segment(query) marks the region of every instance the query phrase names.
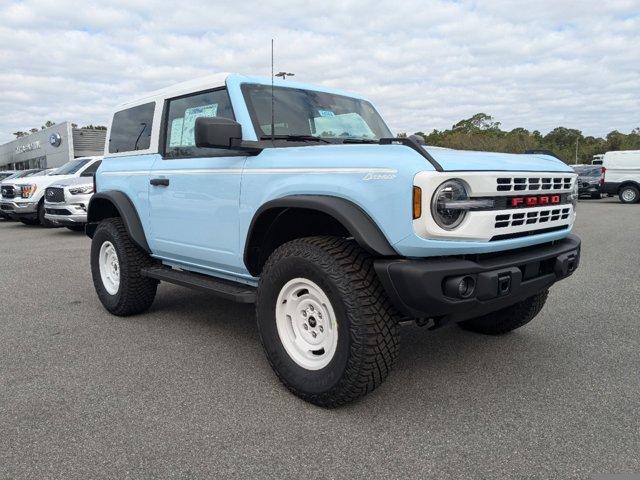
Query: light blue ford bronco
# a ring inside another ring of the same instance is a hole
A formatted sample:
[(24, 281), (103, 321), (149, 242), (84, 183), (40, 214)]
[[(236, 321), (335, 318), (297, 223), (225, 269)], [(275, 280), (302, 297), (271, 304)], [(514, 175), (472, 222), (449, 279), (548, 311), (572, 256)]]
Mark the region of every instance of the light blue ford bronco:
[(560, 160), (541, 153), (509, 154), (454, 150), (425, 146), (416, 138), (395, 138), (370, 101), (335, 89), (231, 74), (208, 77), (159, 91), (117, 108), (110, 123), (104, 160), (95, 177), (95, 193), (88, 209), (87, 235), (92, 238), (91, 270), (98, 297), (109, 312), (122, 316), (143, 313), (152, 305), (159, 280), (199, 289), (229, 300), (256, 304), (258, 330), (269, 362), (282, 382), (297, 396), (320, 406), (335, 407), (367, 394), (384, 381), (398, 357), (399, 322), (413, 320), (434, 329), (450, 322), (483, 334), (503, 334), (530, 322), (543, 308), (551, 284), (572, 274), (579, 264), (580, 240), (572, 234), (577, 196), (576, 174)]

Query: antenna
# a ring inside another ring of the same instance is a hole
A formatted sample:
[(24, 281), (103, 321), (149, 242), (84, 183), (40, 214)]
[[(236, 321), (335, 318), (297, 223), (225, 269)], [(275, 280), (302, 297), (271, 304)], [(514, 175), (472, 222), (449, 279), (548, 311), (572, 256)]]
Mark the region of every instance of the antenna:
[(274, 41), (272, 37), (271, 42), (271, 132), (272, 142), (276, 141), (275, 140), (275, 121), (274, 98)]

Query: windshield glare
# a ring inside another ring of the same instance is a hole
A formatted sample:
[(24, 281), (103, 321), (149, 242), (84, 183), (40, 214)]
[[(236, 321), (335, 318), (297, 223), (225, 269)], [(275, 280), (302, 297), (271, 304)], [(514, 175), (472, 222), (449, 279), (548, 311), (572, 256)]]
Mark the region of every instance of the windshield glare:
[(71, 175), (76, 173), (91, 160), (85, 159), (83, 160), (77, 160), (71, 161), (61, 167), (51, 175)]
[[(274, 118), (274, 136), (311, 136), (337, 140), (352, 139), (377, 140), (384, 137), (392, 137), (392, 133), (372, 105), (364, 100), (328, 93), (284, 87), (274, 87), (273, 92)], [(271, 125), (272, 121), (271, 110), (272, 103), (271, 86), (251, 84), (242, 87), (246, 102), (249, 108), (257, 135), (264, 140), (271, 136)]]

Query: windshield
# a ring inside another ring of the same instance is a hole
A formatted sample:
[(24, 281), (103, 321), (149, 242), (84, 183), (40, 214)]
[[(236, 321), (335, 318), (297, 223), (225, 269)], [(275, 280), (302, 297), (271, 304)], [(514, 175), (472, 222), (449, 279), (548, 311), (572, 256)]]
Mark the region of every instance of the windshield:
[(600, 176), (601, 170), (599, 167), (584, 166), (582, 167), (574, 167), (574, 170), (580, 175), (578, 176), (589, 177), (596, 177)]
[(71, 175), (76, 173), (84, 166), (92, 160), (88, 159), (83, 159), (81, 160), (74, 160), (69, 162), (61, 167), (55, 171), (52, 175)]
[[(334, 138), (338, 140), (352, 139), (375, 140), (385, 137), (392, 137), (392, 133), (372, 105), (364, 100), (328, 93), (284, 87), (273, 87), (274, 120), (274, 136), (310, 136), (329, 139)], [(272, 107), (271, 86), (263, 85), (245, 84), (242, 88), (258, 138), (267, 139), (271, 137)]]
[(0, 181), (1, 181), (7, 178), (12, 176), (14, 174), (10, 173), (0, 173)]

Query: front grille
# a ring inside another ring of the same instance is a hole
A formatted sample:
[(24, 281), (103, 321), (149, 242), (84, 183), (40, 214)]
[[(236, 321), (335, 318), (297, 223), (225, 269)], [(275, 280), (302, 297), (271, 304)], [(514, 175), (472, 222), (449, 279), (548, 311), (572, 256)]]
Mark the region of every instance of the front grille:
[(13, 207), (9, 205), (4, 204), (0, 206), (0, 209), (3, 210), (8, 211), (12, 211), (13, 209)]
[(496, 191), (510, 191), (527, 192), (553, 190), (571, 190), (572, 177), (501, 177), (497, 178)]
[(65, 209), (55, 209), (47, 208), (46, 207), (45, 212), (52, 215), (71, 215), (71, 212)]
[(3, 186), (1, 189), (1, 194), (3, 198), (11, 199), (15, 198), (15, 190), (13, 186)]
[(496, 215), (495, 220), (495, 228), (503, 228), (526, 225), (539, 224), (568, 219), (570, 212), (569, 208), (561, 208), (557, 209), (540, 211), (523, 212), (510, 214), (504, 214)]
[(52, 203), (61, 203), (65, 201), (64, 193), (64, 189), (59, 187), (48, 187), (45, 191), (45, 198), (47, 202)]
[(568, 230), (569, 226), (565, 225), (553, 227), (540, 230), (536, 230), (520, 232), (493, 236), (489, 241), (496, 241), (512, 239), (524, 237), (546, 233), (550, 233), (558, 231)]

